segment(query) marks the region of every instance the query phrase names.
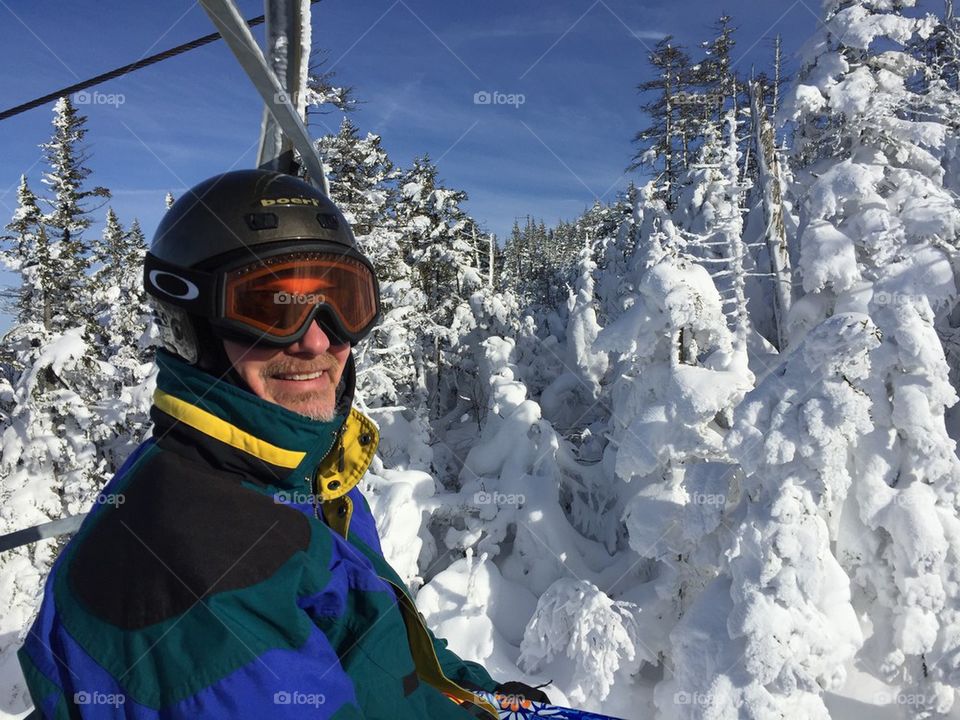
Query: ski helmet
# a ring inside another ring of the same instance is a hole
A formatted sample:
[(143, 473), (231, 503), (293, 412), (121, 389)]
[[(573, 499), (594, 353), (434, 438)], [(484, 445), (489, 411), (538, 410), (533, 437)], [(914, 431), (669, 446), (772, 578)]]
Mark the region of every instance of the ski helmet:
[(233, 171), (209, 178), (187, 191), (163, 216), (144, 262), (144, 286), (153, 303), (162, 341), (167, 350), (206, 370), (227, 372), (231, 366), (221, 345), (223, 337), (257, 345), (284, 346), (299, 340), (313, 321), (318, 320), (334, 344), (358, 342), (373, 328), (380, 316), (379, 289), (374, 268), (358, 247), (348, 223), (335, 204), (318, 189), (294, 176), (254, 169)]

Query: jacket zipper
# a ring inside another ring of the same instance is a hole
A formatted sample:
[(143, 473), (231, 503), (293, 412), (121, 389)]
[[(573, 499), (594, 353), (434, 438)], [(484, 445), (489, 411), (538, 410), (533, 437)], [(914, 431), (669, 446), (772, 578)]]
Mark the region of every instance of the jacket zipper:
[(347, 420), (346, 419), (335, 434), (333, 443), (331, 447), (312, 471), (311, 485), (313, 492), (313, 507), (315, 519), (321, 519), (322, 514), (320, 509), (322, 493), (319, 477), (319, 469), (330, 455), (336, 449), (338, 453), (338, 472), (343, 472), (344, 468), (344, 449), (342, 439)]
[[(446, 676), (444, 672), (430, 638), (429, 630), (414, 606), (413, 617), (426, 637), (431, 654), (441, 677), (463, 693), (473, 698), (473, 703), (489, 712), (487, 706), (490, 702), (461, 686)], [(396, 601), (403, 617), (404, 611), (402, 606), (403, 599), (407, 599), (412, 605), (412, 601), (400, 587), (387, 578), (377, 575), (377, 577), (390, 585), (394, 590), (395, 594), (399, 593)], [(495, 713), (492, 718), (498, 718), (499, 714)], [(438, 688), (436, 688), (440, 692), (444, 692)]]

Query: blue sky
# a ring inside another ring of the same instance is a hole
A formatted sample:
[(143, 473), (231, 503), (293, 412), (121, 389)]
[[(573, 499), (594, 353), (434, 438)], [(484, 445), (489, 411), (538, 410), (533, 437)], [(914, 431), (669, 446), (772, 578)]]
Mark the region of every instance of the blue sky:
[[(608, 201), (637, 174), (624, 173), (633, 151), (632, 136), (644, 124), (636, 85), (650, 76), (645, 53), (666, 33), (691, 47), (710, 36), (710, 27), (721, 11), (731, 14), (738, 29), (734, 58), (740, 71), (764, 67), (772, 56), (772, 36), (782, 32), (791, 69), (797, 67), (796, 51), (816, 27), (819, 0), (734, 0), (721, 5), (712, 0), (555, 0), (551, 2), (441, 2), (437, 0), (322, 0), (313, 9), (314, 47), (328, 49), (328, 65), (342, 83), (353, 85), (363, 105), (352, 115), (362, 131), (378, 132), (393, 161), (403, 167), (425, 152), (438, 161), (443, 181), (469, 194), (467, 209), (487, 228), (504, 236), (517, 216), (532, 214), (549, 222), (573, 217), (598, 198)], [(96, 88), (122, 102), (87, 104), (91, 179), (114, 190), (112, 204), (125, 224), (138, 216), (149, 236), (162, 213), (165, 192), (177, 193), (210, 174), (254, 164), (261, 109), (256, 93), (221, 41)], [(213, 31), (200, 6), (189, 0), (137, 3), (114, 0), (0, 0), (0, 68), (4, 78), (0, 106), (8, 107)], [(23, 171), (37, 188), (42, 167), (38, 145), (50, 135), (50, 106), (0, 122), (0, 216), (7, 219), (15, 206), (16, 183)], [(482, 91), (525, 96), (521, 106), (474, 103), (475, 94)], [(316, 136), (337, 129), (339, 114), (317, 117), (310, 128)], [(245, 18), (263, 13), (258, 0), (239, 0)]]

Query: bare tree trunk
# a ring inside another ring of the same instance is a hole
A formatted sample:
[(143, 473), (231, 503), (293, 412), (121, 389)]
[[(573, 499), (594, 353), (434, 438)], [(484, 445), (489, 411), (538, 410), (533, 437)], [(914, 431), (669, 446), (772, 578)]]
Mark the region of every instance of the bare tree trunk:
[(779, 109), (779, 93), (782, 80), (782, 36), (778, 34), (775, 40), (775, 69), (771, 110), (772, 115), (775, 117)]
[(786, 237), (783, 211), (783, 192), (779, 160), (776, 149), (774, 128), (767, 116), (767, 111), (762, 98), (762, 89), (759, 83), (750, 83), (751, 112), (756, 153), (758, 181), (762, 190), (763, 213), (766, 227), (765, 236), (770, 262), (770, 269), (774, 282), (774, 310), (778, 349), (782, 352), (787, 347), (786, 318), (792, 303), (792, 271)]
[(737, 182), (736, 158), (738, 147), (737, 129), (738, 123), (736, 110), (730, 110), (726, 116), (727, 140), (728, 145), (724, 173), (731, 184), (731, 200), (735, 200), (733, 207), (734, 216), (727, 219), (724, 225), (728, 243), (727, 252), (731, 277), (731, 284), (734, 294), (736, 319), (734, 325), (735, 347), (745, 358), (747, 351), (747, 339), (750, 325), (746, 294), (746, 276), (743, 262), (746, 252), (742, 237), (743, 229), (741, 210), (743, 205), (742, 190), (743, 184), (738, 187), (733, 184)]
[(490, 288), (494, 288), (495, 250), (496, 252), (496, 238), (494, 234), (490, 233), (488, 236), (488, 284)]
[(472, 239), (471, 243), (473, 258), (473, 265), (475, 269), (479, 271), (480, 267), (479, 249), (477, 243), (477, 230), (476, 225), (472, 225)]

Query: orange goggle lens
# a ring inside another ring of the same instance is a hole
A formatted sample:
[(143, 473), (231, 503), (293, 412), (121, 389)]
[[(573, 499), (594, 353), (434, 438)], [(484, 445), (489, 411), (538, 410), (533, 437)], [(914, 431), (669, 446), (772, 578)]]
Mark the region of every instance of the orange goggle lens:
[(366, 330), (375, 318), (377, 311), (377, 295), (375, 279), (368, 266), (352, 257), (331, 253), (293, 253), (263, 260), (256, 264), (228, 272), (226, 276), (224, 317), (278, 337), (293, 335), (301, 328), (315, 306), (323, 304), (332, 309), (348, 333), (359, 334)]

